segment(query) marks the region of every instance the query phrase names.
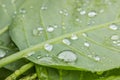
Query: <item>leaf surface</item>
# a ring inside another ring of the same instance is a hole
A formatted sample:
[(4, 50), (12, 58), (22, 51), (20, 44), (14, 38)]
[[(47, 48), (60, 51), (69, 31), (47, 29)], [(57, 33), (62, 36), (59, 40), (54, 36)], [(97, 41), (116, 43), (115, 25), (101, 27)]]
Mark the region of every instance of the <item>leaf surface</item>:
[[(25, 57), (29, 60), (37, 64), (56, 68), (60, 69), (75, 70), (80, 70), (99, 71), (103, 71), (115, 68), (120, 67), (120, 62), (119, 64), (120, 58), (120, 41), (119, 43), (120, 37), (120, 33), (119, 8), (120, 1), (116, 0), (109, 0), (111, 1), (103, 0), (98, 1), (94, 0), (89, 1), (87, 0), (62, 0), (58, 1), (54, 0), (47, 1), (49, 0), (28, 0), (30, 1), (25, 1), (23, 5), (20, 7), (19, 11), (21, 11), (14, 20), (10, 28), (10, 34), (13, 40), (19, 48), (21, 50), (30, 47), (33, 51), (27, 55)], [(37, 51), (33, 49), (37, 47)]]

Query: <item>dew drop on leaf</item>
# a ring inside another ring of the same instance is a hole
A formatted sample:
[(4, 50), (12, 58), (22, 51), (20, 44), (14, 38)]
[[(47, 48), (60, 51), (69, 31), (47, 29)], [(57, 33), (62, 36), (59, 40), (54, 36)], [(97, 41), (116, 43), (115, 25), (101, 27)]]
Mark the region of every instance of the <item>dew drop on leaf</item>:
[(49, 9), (45, 6), (42, 6), (41, 9), (42, 10), (46, 10)]
[(43, 28), (41, 27), (36, 28), (38, 29), (33, 29), (33, 35), (36, 36), (40, 36), (41, 32), (42, 34)]
[(82, 33), (82, 36), (87, 37), (88, 35), (86, 33)]
[(90, 47), (90, 44), (87, 42), (85, 42), (84, 45), (86, 47)]
[(71, 39), (73, 40), (77, 40), (78, 38), (78, 36), (76, 34), (72, 34)]
[(98, 14), (94, 11), (92, 11), (88, 13), (88, 16), (90, 17), (94, 17)]
[(81, 16), (82, 15), (85, 15), (86, 13), (86, 11), (82, 10), (84, 11), (80, 11)]
[(4, 50), (0, 49), (0, 58), (4, 57), (6, 54), (6, 52)]
[(25, 14), (26, 12), (27, 11), (23, 8), (18, 11), (22, 14)]
[(54, 60), (50, 57), (42, 57), (38, 60), (45, 63), (52, 63), (53, 61)]
[(81, 9), (80, 7), (78, 8), (77, 9), (78, 12), (82, 10)]
[(61, 10), (58, 12), (61, 14), (63, 14), (63, 11)]
[(118, 28), (118, 26), (114, 24), (112, 24), (108, 27), (112, 30), (117, 30)]
[(100, 61), (102, 59), (98, 56), (94, 56), (94, 58), (96, 61)]
[(75, 53), (69, 50), (65, 50), (67, 51), (62, 51), (62, 52), (58, 54), (58, 59), (62, 60), (66, 62), (73, 62), (77, 60), (77, 57)]
[(111, 40), (118, 40), (119, 38), (119, 36), (117, 35), (112, 35), (111, 38)]
[(78, 18), (76, 18), (75, 21), (80, 22), (80, 19)]
[(49, 26), (48, 28), (47, 26), (47, 32), (53, 32), (54, 31), (54, 27)]
[(72, 43), (67, 39), (66, 38), (62, 40), (63, 43), (67, 45), (70, 45)]
[(45, 44), (44, 47), (45, 50), (49, 51), (49, 52), (53, 50), (53, 45), (49, 44)]
[(53, 25), (54, 28), (58, 28), (58, 25)]
[(33, 51), (31, 52), (30, 52), (26, 55), (24, 56), (27, 57), (31, 56), (36, 53)]

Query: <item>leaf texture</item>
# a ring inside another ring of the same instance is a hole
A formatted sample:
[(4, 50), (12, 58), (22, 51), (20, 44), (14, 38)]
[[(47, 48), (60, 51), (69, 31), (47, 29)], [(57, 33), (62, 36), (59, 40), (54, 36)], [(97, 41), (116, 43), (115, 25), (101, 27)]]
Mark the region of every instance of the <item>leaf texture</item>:
[[(120, 1), (116, 0), (102, 0), (98, 1), (94, 0), (89, 1), (87, 0), (62, 0), (58, 1), (54, 0), (27, 0), (23, 4), (18, 11), (18, 13), (11, 26), (10, 27), (10, 34), (13, 40), (19, 48), (21, 50), (25, 49), (29, 47), (33, 50), (33, 51), (26, 55), (25, 56), (27, 59), (37, 64), (51, 67), (60, 69), (73, 70), (78, 70), (99, 71), (103, 71), (111, 69), (120, 67), (120, 37), (120, 30), (119, 11), (119, 7)], [(33, 49), (37, 47), (37, 51)]]

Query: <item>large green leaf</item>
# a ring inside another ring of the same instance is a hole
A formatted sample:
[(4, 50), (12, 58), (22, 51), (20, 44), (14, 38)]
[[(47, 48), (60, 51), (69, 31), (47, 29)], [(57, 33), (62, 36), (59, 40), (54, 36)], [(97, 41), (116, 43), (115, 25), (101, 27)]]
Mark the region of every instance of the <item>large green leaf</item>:
[(25, 55), (26, 58), (34, 63), (42, 65), (61, 69), (74, 70), (80, 70), (99, 71), (103, 71), (108, 70), (114, 68), (120, 67), (120, 37), (120, 30), (119, 11), (120, 5), (119, 7), (120, 1), (118, 0), (102, 0), (98, 1), (94, 0), (59, 0), (61, 1), (53, 0), (31, 0), (24, 2), (24, 3), (20, 8), (19, 10), (20, 12), (16, 17), (10, 28), (10, 34), (13, 40), (19, 48), (21, 50), (30, 47), (30, 48), (26, 50), (27, 52), (32, 51), (27, 55)]

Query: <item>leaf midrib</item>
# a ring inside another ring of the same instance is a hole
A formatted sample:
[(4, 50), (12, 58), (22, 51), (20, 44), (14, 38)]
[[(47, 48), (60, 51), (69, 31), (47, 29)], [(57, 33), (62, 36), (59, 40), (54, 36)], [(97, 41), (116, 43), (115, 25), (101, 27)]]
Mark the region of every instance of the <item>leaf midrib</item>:
[[(66, 34), (62, 36), (51, 39), (38, 44), (31, 47), (27, 49), (25, 49), (28, 53), (30, 49), (30, 51), (33, 50), (37, 50), (43, 47), (46, 43), (50, 43), (50, 44), (63, 39), (67, 37), (69, 37), (73, 34), (77, 34), (75, 35), (79, 34), (79, 35), (86, 32), (96, 30), (96, 29), (108, 27), (107, 25), (109, 25), (113, 23), (119, 22), (119, 18), (118, 20), (112, 21), (104, 24), (98, 25), (100, 26), (95, 26), (82, 30), (71, 33)], [(27, 54), (26, 52), (25, 54)], [(23, 55), (24, 55), (24, 54), (23, 53)]]

